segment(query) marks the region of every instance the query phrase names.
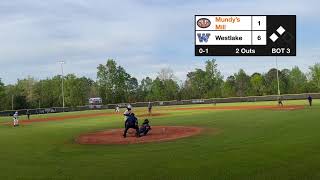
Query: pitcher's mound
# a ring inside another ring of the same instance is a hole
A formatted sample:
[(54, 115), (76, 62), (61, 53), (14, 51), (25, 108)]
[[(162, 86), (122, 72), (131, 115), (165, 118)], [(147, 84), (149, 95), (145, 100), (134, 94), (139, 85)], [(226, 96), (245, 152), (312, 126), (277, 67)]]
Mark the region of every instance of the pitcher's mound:
[(200, 133), (203, 129), (198, 127), (194, 127), (172, 126), (152, 126), (152, 130), (145, 136), (138, 137), (140, 138), (135, 137), (135, 130), (131, 129), (128, 132), (126, 138), (122, 137), (124, 129), (115, 129), (104, 131), (86, 134), (79, 136), (76, 140), (77, 143), (82, 144), (129, 144), (144, 143), (155, 142), (168, 141), (187, 137), (195, 135)]

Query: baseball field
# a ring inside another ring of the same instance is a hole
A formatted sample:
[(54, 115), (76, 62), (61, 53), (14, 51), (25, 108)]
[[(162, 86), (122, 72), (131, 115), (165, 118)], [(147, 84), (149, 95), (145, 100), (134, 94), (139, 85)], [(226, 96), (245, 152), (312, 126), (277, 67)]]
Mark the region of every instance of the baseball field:
[[(129, 133), (128, 141), (121, 143), (106, 143), (109, 136), (103, 136), (103, 132), (108, 132), (119, 139), (123, 139), (120, 129), (124, 127), (122, 111), (118, 114), (110, 110), (88, 111), (41, 115), (32, 115), (30, 120), (25, 120), (26, 116), (20, 116), (20, 127), (11, 127), (12, 117), (0, 117), (0, 180), (18, 179), (37, 180), (44, 180), (55, 179), (59, 180), (132, 179), (159, 179), (163, 180), (172, 179), (186, 180), (190, 179), (247, 180), (253, 179), (264, 180), (287, 180), (320, 179), (320, 100), (314, 100), (312, 108), (308, 106), (306, 101), (284, 101), (284, 108), (279, 108), (275, 102), (213, 104), (202, 105), (153, 107), (153, 116), (148, 116), (146, 108), (132, 108), (141, 123), (144, 118), (149, 118), (150, 124), (153, 128), (149, 134), (141, 139), (134, 137)], [(197, 132), (177, 139), (173, 138), (162, 141), (149, 141), (152, 136), (157, 136), (156, 131), (164, 136), (168, 133), (172, 133), (170, 127), (199, 128)], [(94, 137), (105, 138), (96, 141), (92, 140), (87, 143), (79, 141), (79, 137), (97, 132), (101, 134)]]

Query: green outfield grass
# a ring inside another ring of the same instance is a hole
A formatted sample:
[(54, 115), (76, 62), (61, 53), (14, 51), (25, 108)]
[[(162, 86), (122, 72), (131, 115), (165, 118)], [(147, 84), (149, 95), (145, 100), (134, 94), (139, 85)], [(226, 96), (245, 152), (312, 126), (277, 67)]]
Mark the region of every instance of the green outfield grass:
[[(74, 138), (83, 133), (112, 128), (121, 128), (123, 124), (123, 116), (119, 115), (72, 119), (68, 120), (26, 124), (16, 128), (0, 124), (0, 180), (12, 179), (45, 180), (53, 179), (62, 180), (129, 179), (159, 179), (163, 180), (172, 179), (186, 180), (190, 179), (247, 180), (269, 180), (277, 179), (281, 180), (320, 179), (320, 100), (314, 100), (314, 106), (299, 110), (288, 111), (272, 110), (218, 110), (175, 111), (171, 110), (178, 107), (191, 107), (214, 106), (208, 105), (154, 107), (154, 112), (165, 113), (167, 116), (151, 117), (151, 125), (174, 125), (193, 126), (218, 129), (219, 133), (206, 132), (192, 137), (169, 142), (129, 145), (81, 145), (74, 143)], [(111, 110), (74, 112), (43, 115), (37, 117), (58, 116), (104, 112), (114, 112)], [(216, 106), (268, 105), (275, 105), (275, 102), (259, 102), (257, 103), (239, 103), (217, 104)], [(285, 105), (307, 105), (307, 101), (284, 101)], [(136, 114), (146, 113), (146, 108), (135, 108)], [(11, 121), (11, 117), (0, 117), (0, 122), (6, 122)]]

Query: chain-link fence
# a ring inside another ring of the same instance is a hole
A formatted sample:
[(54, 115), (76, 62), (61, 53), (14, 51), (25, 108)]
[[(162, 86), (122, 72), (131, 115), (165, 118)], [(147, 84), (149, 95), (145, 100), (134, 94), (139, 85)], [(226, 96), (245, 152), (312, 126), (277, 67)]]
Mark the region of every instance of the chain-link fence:
[[(277, 101), (279, 97), (278, 95), (269, 95), (267, 96), (260, 96), (238, 97), (220, 98), (202, 99), (180, 100), (181, 101), (176, 100), (170, 101), (156, 101), (152, 102), (152, 106), (167, 106), (178, 105), (201, 104), (209, 104), (224, 103), (243, 102), (247, 102), (270, 101)], [(94, 110), (113, 109), (118, 105), (121, 108), (127, 107), (128, 103), (121, 103), (117, 104), (112, 104), (104, 105), (98, 108), (93, 108), (88, 105), (86, 106), (69, 107), (61, 108), (63, 107), (41, 108), (33, 109), (28, 109), (12, 110), (0, 111), (0, 116), (12, 116), (17, 110), (20, 115), (24, 115), (28, 112), (26, 111), (29, 110), (30, 114), (37, 114), (56, 113), (76, 111)], [(281, 95), (282, 100), (306, 100), (309, 95), (314, 99), (320, 99), (320, 93), (306, 93), (304, 94), (289, 94)], [(147, 107), (150, 102), (137, 102), (135, 103), (129, 103), (134, 107)]]

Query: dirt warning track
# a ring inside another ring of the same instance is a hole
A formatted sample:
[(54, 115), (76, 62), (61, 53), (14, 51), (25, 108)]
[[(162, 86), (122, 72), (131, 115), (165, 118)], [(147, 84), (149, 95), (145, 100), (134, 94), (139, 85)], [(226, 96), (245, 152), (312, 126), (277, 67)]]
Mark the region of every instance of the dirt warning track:
[[(19, 120), (19, 123), (22, 124), (27, 124), (41, 122), (61, 121), (62, 121), (74, 119), (83, 118), (97, 117), (102, 116), (122, 116), (122, 114), (120, 113), (93, 113), (91, 114), (86, 114), (70, 115), (58, 116), (52, 117), (36, 118), (32, 118), (32, 116), (30, 120), (25, 119)], [(150, 117), (163, 116), (168, 114), (160, 113), (154, 113), (150, 115), (148, 114), (143, 114), (139, 115), (138, 113), (137, 117)], [(8, 125), (12, 124), (12, 122), (5, 122), (1, 124)]]
[[(261, 106), (249, 105), (245, 106), (241, 105), (242, 106), (218, 106), (196, 107), (185, 107), (168, 109), (168, 111), (182, 111), (203, 110), (264, 110), (262, 109), (271, 110), (295, 110), (304, 109), (304, 105), (287, 105), (283, 106), (267, 105), (259, 105)], [(75, 119), (82, 118), (86, 118), (104, 116), (122, 116), (122, 113), (106, 112), (98, 112), (100, 113), (80, 114), (69, 115), (59, 116), (50, 117), (36, 118), (32, 118), (32, 115), (30, 120), (23, 119), (19, 120), (20, 125), (21, 124), (27, 124), (40, 122), (61, 121)], [(164, 116), (169, 115), (166, 113), (154, 113), (150, 114), (137, 114), (138, 119), (139, 118), (146, 117), (151, 117)], [(12, 124), (11, 120), (10, 122), (5, 122), (1, 124), (5, 125), (10, 125)]]
[(256, 106), (252, 105), (244, 106), (240, 105), (242, 106), (220, 106), (202, 107), (190, 107), (176, 108), (172, 110), (176, 110), (180, 111), (195, 110), (264, 110), (262, 109), (271, 110), (295, 110), (304, 109), (304, 106), (302, 105), (289, 105), (283, 106), (265, 105)]

